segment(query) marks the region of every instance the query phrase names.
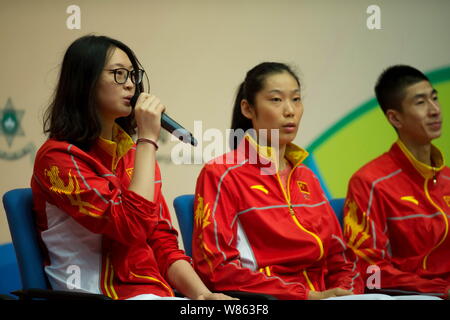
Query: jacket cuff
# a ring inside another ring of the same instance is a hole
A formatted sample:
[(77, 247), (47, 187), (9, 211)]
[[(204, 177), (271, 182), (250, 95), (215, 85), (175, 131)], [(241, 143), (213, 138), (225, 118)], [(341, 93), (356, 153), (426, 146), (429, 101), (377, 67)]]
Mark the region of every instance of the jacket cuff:
[(127, 205), (132, 207), (133, 211), (142, 216), (150, 216), (155, 215), (156, 217), (155, 210), (157, 207), (156, 203), (148, 200), (142, 196), (133, 191), (126, 189), (122, 191), (122, 197), (128, 200), (126, 201)]

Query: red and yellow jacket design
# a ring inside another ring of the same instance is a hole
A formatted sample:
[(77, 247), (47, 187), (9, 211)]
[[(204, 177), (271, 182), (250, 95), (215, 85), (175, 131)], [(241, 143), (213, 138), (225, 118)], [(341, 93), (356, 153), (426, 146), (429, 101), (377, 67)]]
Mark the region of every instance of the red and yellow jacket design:
[(344, 235), (348, 246), (352, 248), (359, 258), (358, 263), (360, 273), (365, 276), (371, 276), (365, 271), (369, 265), (376, 265), (380, 268), (381, 289), (388, 293), (409, 294), (424, 293), (445, 298), (450, 287), (450, 240), (449, 233), (450, 197), (450, 168), (444, 166), (442, 154), (436, 147), (432, 146), (432, 158), (435, 166), (431, 167), (416, 160), (399, 139), (389, 151), (365, 165), (353, 175), (350, 181), (345, 207), (344, 225)]
[(316, 177), (302, 162), (307, 156), (307, 152), (292, 144), (287, 146), (286, 158), (294, 165), (287, 182), (289, 188), (285, 190), (278, 174), (267, 172), (268, 167), (274, 165), (271, 160), (272, 148), (258, 146), (250, 136), (246, 136), (238, 148), (206, 164), (199, 175), (196, 188), (195, 219), (193, 242), (193, 258), (196, 269), (205, 283), (214, 291), (235, 290), (270, 294), (280, 299), (306, 299), (310, 290), (321, 291), (336, 287), (353, 290), (359, 294), (362, 290), (362, 282), (356, 270), (353, 253), (346, 248), (338, 221), (324, 194)]
[[(155, 176), (155, 201), (151, 202), (128, 189), (132, 175), (136, 148), (132, 140), (118, 125), (115, 129), (113, 142), (101, 138), (86, 152), (69, 143), (48, 139), (37, 153), (31, 185), (33, 192), (34, 209), (36, 213), (38, 228), (47, 253), (45, 270), (54, 289), (66, 290), (71, 289), (95, 293), (102, 293), (114, 299), (125, 299), (143, 294), (153, 294), (161, 296), (173, 296), (173, 292), (167, 281), (167, 271), (169, 266), (178, 259), (191, 260), (178, 248), (177, 231), (172, 227), (170, 214), (161, 191), (161, 175), (157, 165)], [(76, 275), (71, 270), (79, 270)]]

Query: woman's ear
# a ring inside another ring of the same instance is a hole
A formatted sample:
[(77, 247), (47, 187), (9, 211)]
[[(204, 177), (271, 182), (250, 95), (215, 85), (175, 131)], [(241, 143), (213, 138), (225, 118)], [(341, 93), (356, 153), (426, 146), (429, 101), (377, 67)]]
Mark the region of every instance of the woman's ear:
[(399, 129), (402, 127), (402, 121), (401, 114), (396, 110), (392, 109), (388, 109), (386, 112), (386, 116), (388, 120), (394, 128)]
[(254, 108), (252, 108), (252, 107), (246, 99), (242, 99), (241, 102), (241, 113), (247, 118), (251, 120), (255, 117)]

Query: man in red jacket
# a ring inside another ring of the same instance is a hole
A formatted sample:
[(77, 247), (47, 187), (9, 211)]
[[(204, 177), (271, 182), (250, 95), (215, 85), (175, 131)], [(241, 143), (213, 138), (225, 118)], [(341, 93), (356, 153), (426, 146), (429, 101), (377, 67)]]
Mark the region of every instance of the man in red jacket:
[(378, 80), (375, 90), (378, 101), (389, 122), (397, 132), (398, 139), (387, 152), (365, 165), (354, 174), (350, 180), (345, 206), (344, 227), (344, 236), (349, 247), (353, 249), (358, 257), (358, 265), (361, 276), (371, 277), (371, 273), (365, 272), (372, 265), (371, 269), (379, 272), (365, 281), (370, 284), (374, 277), (380, 277), (375, 288), (390, 294), (423, 294), (448, 299), (450, 286), (450, 246), (449, 227), (450, 205), (450, 168), (444, 165), (443, 155), (439, 149), (432, 144), (432, 140), (440, 137), (442, 121), (441, 110), (436, 91), (426, 76), (421, 72), (409, 66), (399, 65), (388, 68), (382, 73)]

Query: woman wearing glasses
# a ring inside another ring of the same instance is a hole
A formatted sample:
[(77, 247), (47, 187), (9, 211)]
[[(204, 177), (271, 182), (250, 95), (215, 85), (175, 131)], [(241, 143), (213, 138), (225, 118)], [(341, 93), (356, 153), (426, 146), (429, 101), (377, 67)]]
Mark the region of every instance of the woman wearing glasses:
[[(172, 286), (187, 297), (194, 299), (225, 299), (230, 297), (221, 294), (211, 293), (192, 269), (189, 258), (178, 248), (177, 233), (171, 223), (170, 214), (161, 191), (161, 175), (156, 161), (157, 141), (160, 130), (160, 117), (165, 107), (156, 96), (146, 93), (140, 93), (134, 109), (129, 103), (135, 93), (143, 91), (142, 80), (144, 73), (133, 51), (121, 42), (107, 37), (89, 35), (81, 38), (72, 43), (65, 53), (54, 97), (45, 115), (44, 130), (50, 136), (37, 153), (31, 185), (40, 236), (46, 248), (45, 270), (52, 287), (59, 290), (74, 290), (103, 294), (114, 299), (156, 299), (174, 296)], [(137, 145), (131, 138), (137, 126)]]

